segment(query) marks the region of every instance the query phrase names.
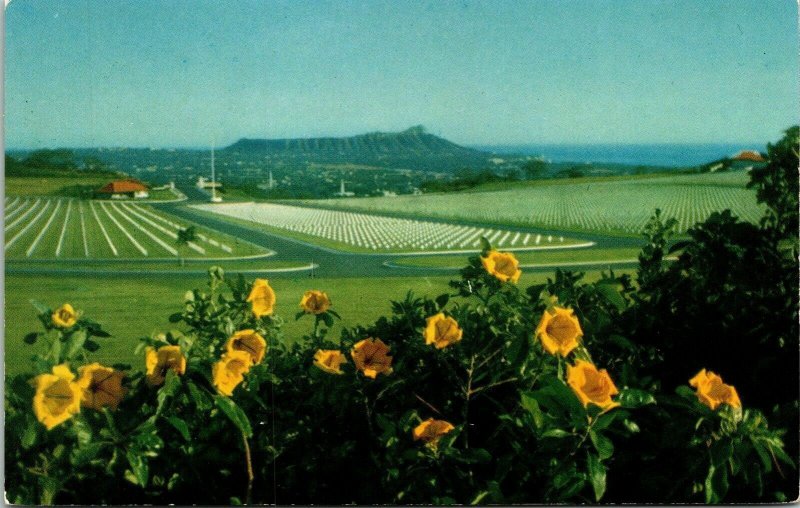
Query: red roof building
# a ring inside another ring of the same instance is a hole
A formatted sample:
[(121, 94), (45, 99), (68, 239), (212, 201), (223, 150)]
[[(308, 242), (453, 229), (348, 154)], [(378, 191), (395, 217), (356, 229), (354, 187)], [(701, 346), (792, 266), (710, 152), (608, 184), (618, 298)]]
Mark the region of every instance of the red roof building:
[(754, 150), (742, 150), (731, 159), (737, 161), (760, 162), (765, 162), (765, 160), (760, 153)]
[(100, 194), (110, 194), (112, 198), (122, 198), (126, 196), (141, 198), (148, 197), (148, 187), (140, 182), (133, 180), (119, 180), (108, 183), (97, 191)]

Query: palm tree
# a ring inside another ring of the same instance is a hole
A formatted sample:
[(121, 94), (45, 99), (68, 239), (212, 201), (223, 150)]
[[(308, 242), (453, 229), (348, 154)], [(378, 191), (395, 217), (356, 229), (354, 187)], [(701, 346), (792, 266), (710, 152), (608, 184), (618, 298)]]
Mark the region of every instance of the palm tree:
[[(179, 255), (183, 249), (191, 242), (195, 240), (197, 236), (196, 231), (194, 226), (190, 226), (184, 229), (179, 229), (177, 235), (176, 242), (178, 249)], [(180, 258), (180, 265), (184, 267), (185, 261), (182, 255)]]

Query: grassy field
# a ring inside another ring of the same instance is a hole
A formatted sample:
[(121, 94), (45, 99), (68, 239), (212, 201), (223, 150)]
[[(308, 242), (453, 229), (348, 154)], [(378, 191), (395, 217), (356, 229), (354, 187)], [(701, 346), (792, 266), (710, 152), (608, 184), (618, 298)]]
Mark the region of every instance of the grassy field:
[(220, 258), (263, 254), (266, 250), (222, 233), (196, 226), (197, 238), (190, 245), (178, 246), (176, 242), (178, 229), (189, 227), (189, 223), (149, 206), (136, 203), (121, 203), (86, 201), (75, 199), (59, 199), (13, 197), (5, 201), (5, 253), (8, 260), (47, 259), (80, 260), (92, 259), (185, 258)]
[[(521, 265), (531, 265), (568, 264), (573, 263), (630, 260), (636, 260), (641, 249), (635, 248), (595, 248), (566, 249), (554, 251), (520, 252), (514, 253)], [(434, 256), (411, 256), (393, 259), (392, 263), (401, 266), (433, 268), (459, 268), (463, 266), (465, 258), (463, 255), (438, 255)]]
[(108, 183), (113, 177), (106, 175), (81, 175), (79, 178), (74, 176), (42, 177), (6, 177), (4, 183), (6, 196), (62, 196), (65, 189), (78, 185), (85, 186), (95, 186), (98, 188)]
[[(100, 324), (114, 337), (101, 340), (101, 348), (90, 358), (109, 364), (117, 362), (128, 363), (140, 370), (144, 360), (132, 354), (140, 337), (181, 327), (168, 323), (168, 316), (182, 308), (182, 296), (188, 289), (207, 288), (205, 276), (169, 276), (153, 274), (107, 278), (100, 277), (5, 274), (5, 364), (8, 375), (27, 370), (29, 357), (44, 344), (26, 345), (22, 340), (26, 333), (40, 329), (35, 310), (29, 302), (32, 298), (55, 308), (66, 301)], [(293, 320), (301, 297), (306, 289), (318, 289), (326, 291), (343, 320), (335, 324), (331, 336), (338, 339), (341, 328), (371, 322), (390, 311), (390, 300), (402, 299), (408, 290), (433, 297), (448, 291), (449, 276), (423, 277), (401, 277), (386, 279), (364, 278), (319, 278), (311, 280), (306, 274), (295, 277), (272, 278), (270, 282), (277, 294), (276, 314), (286, 320), (284, 328), (284, 340), (291, 342), (311, 330), (312, 319)], [(519, 284), (523, 287), (545, 280), (549, 274), (523, 274)], [(587, 271), (587, 280), (596, 279), (600, 273)]]
[(500, 186), (464, 192), (388, 198), (355, 198), (303, 201), (304, 204), (342, 210), (387, 213), (398, 216), (423, 217), (475, 221), (512, 226), (541, 227), (567, 231), (594, 232), (629, 235), (637, 234), (656, 208), (661, 208), (665, 216), (677, 218), (681, 232), (715, 211), (729, 209), (744, 220), (757, 222), (764, 210), (756, 203), (755, 192), (744, 187), (749, 177), (744, 171), (728, 173), (647, 177), (623, 177), (549, 180), (505, 183)]
[[(29, 177), (11, 176), (4, 178), (5, 196), (70, 197), (75, 195), (73, 191), (77, 187), (90, 189), (94, 187), (98, 189), (115, 178), (111, 175), (85, 174), (77, 176)], [(165, 200), (177, 200), (176, 194), (168, 189), (150, 190), (148, 199), (137, 199), (136, 202), (158, 201)]]

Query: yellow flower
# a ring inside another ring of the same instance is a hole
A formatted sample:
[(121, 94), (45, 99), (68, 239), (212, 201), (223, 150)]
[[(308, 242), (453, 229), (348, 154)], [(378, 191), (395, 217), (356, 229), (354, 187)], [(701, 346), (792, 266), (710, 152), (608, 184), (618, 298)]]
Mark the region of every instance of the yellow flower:
[(513, 254), (490, 250), (486, 257), (481, 257), (482, 264), (487, 271), (489, 273), (503, 282), (511, 281), (515, 283), (518, 281), (521, 274), (518, 261)]
[(392, 357), (388, 356), (389, 346), (384, 343), (379, 339), (368, 338), (357, 343), (353, 347), (351, 354), (357, 369), (363, 372), (365, 376), (374, 379), (380, 373), (387, 375), (392, 373), (391, 362), (392, 364)]
[(237, 332), (229, 338), (226, 344), (226, 348), (227, 352), (238, 351), (243, 351), (248, 353), (253, 364), (258, 364), (263, 360), (267, 346), (265, 339), (259, 334), (253, 330), (248, 329)]
[(251, 356), (247, 352), (234, 350), (224, 354), (219, 361), (214, 364), (212, 368), (212, 373), (213, 383), (221, 394), (231, 396), (234, 390), (244, 379), (244, 374), (249, 371), (251, 364)]
[(47, 373), (36, 376), (31, 382), (36, 390), (33, 400), (33, 408), (36, 418), (49, 430), (67, 420), (80, 411), (83, 386), (79, 383), (73, 381), (75, 376), (65, 363), (52, 368), (52, 374)]
[(345, 355), (337, 350), (318, 350), (314, 356), (314, 365), (321, 370), (327, 373), (334, 374), (344, 374), (341, 370), (341, 364), (347, 362)]
[(267, 280), (263, 279), (255, 279), (252, 289), (247, 299), (252, 305), (252, 311), (257, 319), (267, 315), (272, 315), (276, 300), (276, 296), (274, 290), (269, 285)]
[(426, 345), (434, 344), (437, 349), (441, 349), (462, 340), (463, 331), (459, 326), (456, 320), (451, 317), (446, 317), (443, 313), (439, 313), (426, 319), (427, 323), (424, 332), (425, 341)]
[(413, 429), (413, 438), (415, 441), (420, 440), (427, 444), (435, 447), (437, 445), (440, 438), (454, 429), (453, 425), (446, 421), (430, 418), (423, 422)]
[(741, 408), (741, 402), (735, 388), (730, 385), (724, 384), (721, 377), (713, 372), (702, 369), (699, 373), (690, 380), (689, 384), (697, 389), (697, 395), (700, 402), (706, 405), (713, 410), (721, 404), (725, 403), (735, 408)]
[(73, 308), (69, 303), (65, 303), (54, 312), (51, 317), (53, 325), (60, 328), (71, 328), (77, 321), (77, 314)]
[(306, 313), (315, 314), (320, 314), (326, 312), (329, 308), (331, 304), (330, 300), (326, 293), (318, 290), (310, 290), (305, 292), (300, 302), (300, 306)]
[(586, 408), (591, 403), (600, 407), (605, 411), (609, 410), (620, 405), (619, 403), (611, 400), (611, 396), (619, 393), (613, 382), (605, 369), (598, 370), (593, 364), (582, 360), (577, 360), (574, 366), (568, 364), (567, 371), (567, 382)]
[(161, 385), (165, 380), (167, 371), (171, 369), (179, 375), (184, 374), (186, 366), (186, 358), (182, 353), (179, 346), (168, 345), (170, 346), (163, 346), (157, 350), (151, 348), (147, 348), (146, 353), (146, 378), (149, 384), (155, 386)]
[(572, 309), (565, 308), (556, 306), (553, 313), (547, 310), (543, 314), (536, 331), (536, 334), (540, 339), (545, 350), (552, 355), (559, 354), (565, 357), (574, 349), (578, 346), (579, 340), (583, 334), (580, 324)]
[(102, 365), (98, 363), (93, 363), (79, 368), (79, 383), (83, 388), (82, 406), (97, 410), (107, 406), (115, 410), (127, 392), (127, 389), (122, 386), (122, 380), (126, 375), (122, 372)]

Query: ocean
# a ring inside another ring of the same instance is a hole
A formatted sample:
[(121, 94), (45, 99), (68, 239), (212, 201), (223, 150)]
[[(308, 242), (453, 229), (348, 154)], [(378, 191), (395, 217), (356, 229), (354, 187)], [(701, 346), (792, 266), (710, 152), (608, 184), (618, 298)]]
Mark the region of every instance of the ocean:
[(696, 166), (735, 154), (742, 150), (749, 149), (765, 151), (765, 143), (738, 144), (718, 143), (716, 144), (596, 144), (590, 145), (562, 144), (499, 145), (474, 147), (482, 150), (500, 154), (518, 154), (540, 156), (551, 162), (596, 163), (613, 163), (629, 165), (665, 166), (674, 167)]

